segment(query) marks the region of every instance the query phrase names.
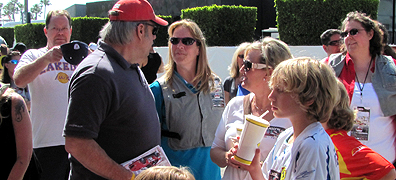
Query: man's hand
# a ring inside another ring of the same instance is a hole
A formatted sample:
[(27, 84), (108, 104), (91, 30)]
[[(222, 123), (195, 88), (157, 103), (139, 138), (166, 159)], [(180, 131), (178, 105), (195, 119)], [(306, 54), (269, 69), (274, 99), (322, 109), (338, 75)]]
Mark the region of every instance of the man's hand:
[(52, 63), (59, 62), (62, 58), (63, 56), (60, 46), (55, 46), (49, 50), (44, 56), (45, 58), (48, 62), (48, 63)]

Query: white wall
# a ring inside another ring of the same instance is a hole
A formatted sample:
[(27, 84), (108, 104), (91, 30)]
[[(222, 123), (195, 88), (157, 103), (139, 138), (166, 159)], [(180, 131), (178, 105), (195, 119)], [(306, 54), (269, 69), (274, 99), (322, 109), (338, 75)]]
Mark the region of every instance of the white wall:
[[(214, 47), (208, 47), (207, 52), (209, 63), (212, 70), (223, 80), (229, 75), (228, 67), (231, 63), (232, 56), (237, 47), (223, 47), (218, 46)], [(326, 57), (327, 55), (323, 50), (322, 46), (290, 46), (290, 49), (294, 57), (299, 57), (306, 56), (310, 57), (314, 59), (320, 60)], [(158, 52), (161, 56), (163, 60), (164, 64), (167, 64), (168, 58), (168, 47), (155, 47), (154, 50)], [(158, 77), (159, 77), (163, 74), (159, 74)]]

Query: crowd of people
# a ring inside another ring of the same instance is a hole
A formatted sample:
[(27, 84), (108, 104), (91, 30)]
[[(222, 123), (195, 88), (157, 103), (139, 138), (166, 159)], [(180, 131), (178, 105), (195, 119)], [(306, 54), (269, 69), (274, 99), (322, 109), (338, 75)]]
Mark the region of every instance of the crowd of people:
[[(320, 37), (324, 51), (329, 55), (321, 61), (305, 57), (293, 57), (287, 43), (267, 36), (259, 41), (241, 43), (236, 49), (229, 68), (230, 74), (223, 82), (211, 69), (208, 61), (206, 39), (198, 24), (188, 18), (169, 24), (168, 63), (164, 66), (160, 55), (153, 50), (153, 44), (160, 26), (167, 26), (168, 22), (156, 16), (148, 0), (119, 0), (109, 12), (109, 22), (100, 30), (97, 45), (79, 65), (69, 64), (63, 57), (61, 45), (70, 43), (72, 31), (71, 17), (66, 10), (48, 11), (44, 32), (48, 45), (39, 49), (28, 49), (24, 43), (17, 43), (10, 49), (1, 37), (0, 128), (0, 153), (7, 156), (1, 159), (0, 179), (26, 179), (35, 180), (66, 179), (74, 180), (87, 179), (192, 180), (331, 179), (371, 179), (396, 180), (395, 162), (396, 158), (396, 67), (395, 52), (387, 45), (388, 33), (382, 24), (359, 12), (349, 12), (339, 28), (326, 30)], [(245, 115), (254, 115), (271, 123), (254, 152), (254, 159), (244, 164), (235, 157), (239, 148), (240, 131), (244, 131)], [(121, 165), (158, 146), (162, 148), (171, 166), (153, 166), (137, 174)], [(157, 78), (159, 72), (165, 73)]]

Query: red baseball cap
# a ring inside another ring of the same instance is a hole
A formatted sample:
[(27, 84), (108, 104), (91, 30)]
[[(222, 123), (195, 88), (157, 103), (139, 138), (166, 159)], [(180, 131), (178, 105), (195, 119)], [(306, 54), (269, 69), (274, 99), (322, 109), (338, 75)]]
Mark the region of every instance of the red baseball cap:
[(152, 7), (148, 1), (146, 0), (119, 0), (113, 7), (109, 12), (109, 15), (110, 21), (143, 21), (147, 20), (148, 21), (150, 20), (160, 25), (165, 26), (169, 23), (165, 20), (156, 16)]

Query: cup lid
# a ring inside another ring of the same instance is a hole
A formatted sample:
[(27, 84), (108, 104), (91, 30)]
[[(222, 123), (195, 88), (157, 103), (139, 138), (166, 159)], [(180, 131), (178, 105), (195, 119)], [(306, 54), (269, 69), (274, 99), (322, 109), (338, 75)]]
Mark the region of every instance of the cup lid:
[(267, 128), (268, 127), (270, 126), (270, 123), (267, 121), (257, 116), (253, 115), (245, 115), (245, 119), (250, 122), (256, 125)]

